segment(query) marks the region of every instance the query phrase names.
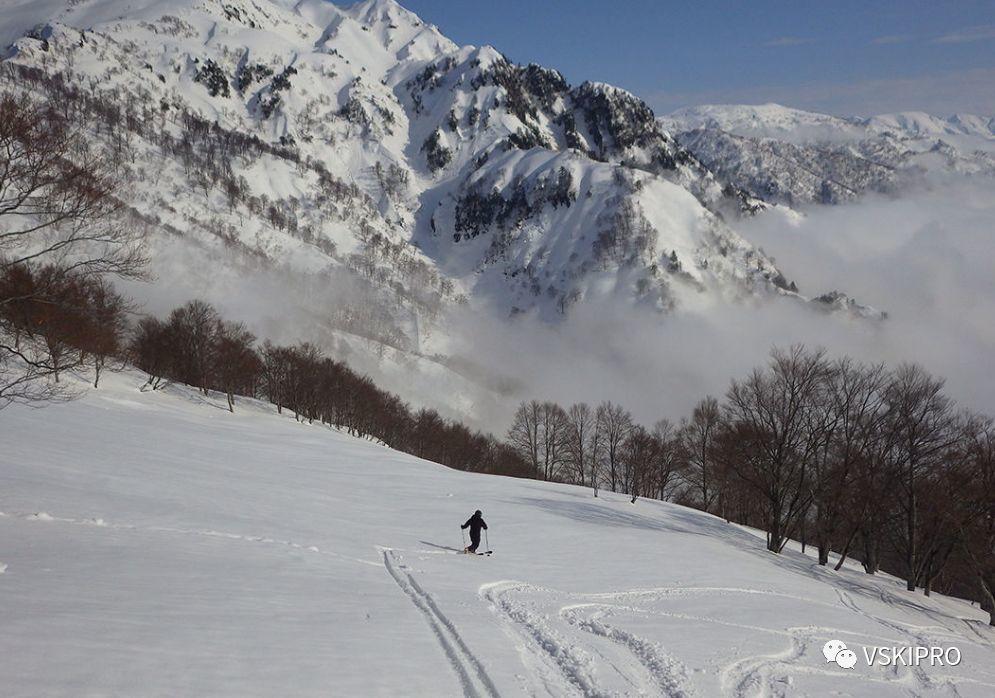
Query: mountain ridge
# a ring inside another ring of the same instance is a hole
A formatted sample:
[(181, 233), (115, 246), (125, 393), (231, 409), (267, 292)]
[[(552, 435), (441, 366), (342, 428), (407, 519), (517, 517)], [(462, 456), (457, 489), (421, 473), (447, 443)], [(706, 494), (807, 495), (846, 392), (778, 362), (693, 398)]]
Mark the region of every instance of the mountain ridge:
[[(432, 357), (444, 368), (449, 362), (448, 312), (468, 304), (504, 318), (525, 314), (555, 324), (578, 303), (610, 297), (662, 314), (781, 299), (804, 304), (811, 300), (765, 253), (735, 230), (738, 217), (762, 212), (770, 205), (713, 171), (665, 130), (646, 103), (625, 90), (593, 81), (571, 86), (556, 69), (513, 63), (491, 46), (459, 46), (392, 0), (369, 0), (344, 8), (315, 0), (93, 0), (67, 6), (38, 3), (4, 22), (5, 31), (43, 16), (12, 44), (3, 62), (8, 85), (71, 110), (90, 131), (95, 146), (107, 149), (127, 183), (125, 202), (134, 219), (149, 230), (149, 246), (160, 277), (151, 290), (133, 285), (126, 289), (139, 299), (201, 295), (273, 339), (302, 335), (357, 362), (359, 370), (395, 374), (385, 385), (404, 392), (406, 368)], [(456, 391), (470, 391), (465, 376), (448, 373)], [(381, 357), (392, 352), (405, 359), (388, 370)], [(882, 317), (874, 308), (859, 306), (859, 317)], [(803, 289), (817, 297), (826, 289)]]
[(964, 114), (941, 118), (921, 112), (906, 112), (868, 117), (841, 117), (804, 111), (772, 103), (759, 105), (705, 105), (679, 110), (660, 119), (660, 124), (717, 175), (768, 201), (793, 206), (842, 203), (872, 193), (894, 195), (952, 175), (995, 176), (995, 118)]

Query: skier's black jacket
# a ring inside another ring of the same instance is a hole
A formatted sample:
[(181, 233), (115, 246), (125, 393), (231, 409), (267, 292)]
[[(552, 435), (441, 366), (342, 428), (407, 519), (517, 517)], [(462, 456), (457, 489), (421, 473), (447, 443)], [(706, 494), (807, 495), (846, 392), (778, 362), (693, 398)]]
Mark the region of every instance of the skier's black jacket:
[(465, 529), (470, 528), (470, 535), (472, 540), (479, 541), (481, 529), (487, 530), (487, 526), (482, 517), (481, 513), (478, 511), (473, 514), (460, 528)]

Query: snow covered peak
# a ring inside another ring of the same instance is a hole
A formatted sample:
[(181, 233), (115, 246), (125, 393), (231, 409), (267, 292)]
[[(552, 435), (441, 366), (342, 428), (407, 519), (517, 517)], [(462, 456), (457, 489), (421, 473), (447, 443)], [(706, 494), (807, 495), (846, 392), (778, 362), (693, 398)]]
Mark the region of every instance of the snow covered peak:
[(598, 81), (584, 81), (579, 88), (594, 93), (605, 94), (629, 98), (636, 99), (634, 95), (626, 90), (610, 84)]
[(924, 138), (935, 138), (947, 136), (972, 136), (988, 139), (995, 139), (995, 133), (992, 129), (992, 119), (970, 114), (959, 114), (946, 118), (937, 117), (924, 112), (908, 111), (871, 117), (865, 122), (869, 129), (878, 131), (891, 130), (913, 137)]
[(995, 117), (988, 117), (971, 114), (958, 113), (951, 116), (948, 120), (950, 124), (962, 129), (966, 132), (974, 133), (980, 135), (995, 136)]
[(995, 176), (995, 119), (963, 113), (945, 119), (922, 112), (904, 112), (867, 118), (839, 117), (794, 109), (776, 104), (756, 105), (708, 105), (680, 110), (660, 119), (660, 123), (705, 166), (725, 180), (764, 199), (793, 206), (849, 201), (869, 192), (893, 193), (922, 183), (934, 173), (942, 179), (950, 173)]
[(458, 46), (446, 37), (433, 25), (424, 22), (414, 13), (402, 7), (393, 0), (364, 0), (346, 8), (343, 13), (360, 24), (363, 30), (378, 38), (382, 45), (399, 59), (429, 60), (441, 54), (457, 50)]
[(801, 110), (774, 103), (756, 105), (702, 105), (678, 110), (660, 119), (665, 127), (672, 131), (683, 131), (706, 128), (723, 130), (736, 135), (751, 137), (768, 137), (797, 142), (816, 140), (838, 140), (859, 135), (859, 129), (849, 120), (834, 116)]
[(370, 25), (385, 23), (390, 24), (398, 24), (402, 23), (411, 24), (421, 24), (420, 18), (412, 12), (402, 7), (393, 0), (363, 0), (345, 8), (344, 12), (358, 21)]

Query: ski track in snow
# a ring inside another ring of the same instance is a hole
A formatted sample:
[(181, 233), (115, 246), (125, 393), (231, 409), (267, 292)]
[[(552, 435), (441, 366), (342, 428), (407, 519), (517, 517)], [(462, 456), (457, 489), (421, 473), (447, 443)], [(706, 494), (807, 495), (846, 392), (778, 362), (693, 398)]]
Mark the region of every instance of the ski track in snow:
[[(982, 642), (975, 642), (943, 625), (925, 626), (917, 626), (890, 620), (871, 614), (856, 603), (851, 594), (844, 590), (836, 589), (836, 593), (844, 607), (906, 637), (908, 642), (897, 642), (892, 644), (905, 644), (915, 646), (942, 646), (952, 641), (958, 644), (968, 643), (988, 647), (992, 646), (982, 638)], [(908, 675), (915, 680), (920, 690), (935, 691), (944, 689), (951, 695), (956, 696), (960, 695), (956, 685), (963, 683), (975, 684), (995, 688), (995, 684), (990, 684), (973, 678), (954, 675), (930, 676), (922, 666), (903, 666), (896, 664), (891, 669), (894, 680), (902, 680), (901, 669), (908, 669)], [(878, 591), (882, 602), (893, 607), (902, 601), (883, 588)]]
[(155, 533), (162, 533), (217, 538), (247, 542), (283, 546), (293, 550), (333, 557), (337, 559), (380, 568), (381, 563), (348, 556), (328, 550), (322, 550), (315, 546), (264, 536), (242, 534), (211, 529), (198, 529), (160, 526), (145, 526), (123, 523), (110, 523), (101, 518), (89, 518), (83, 519), (53, 516), (45, 511), (26, 514), (2, 514), (6, 518), (14, 518), (22, 520), (112, 529), (120, 531), (129, 531)]
[(384, 566), (392, 578), (425, 617), (438, 640), (460, 682), (464, 695), (473, 698), (488, 696), (496, 698), (499, 693), (483, 666), (466, 644), (452, 621), (439, 609), (432, 596), (424, 591), (407, 569), (397, 558), (392, 549), (381, 549)]
[(525, 604), (512, 601), (509, 597), (511, 592), (529, 591), (546, 592), (543, 588), (513, 581), (501, 581), (480, 586), (479, 594), (491, 607), (525, 642), (518, 648), (528, 657), (536, 661), (539, 667), (546, 667), (539, 672), (550, 694), (555, 696), (566, 694), (596, 698), (612, 695), (599, 687), (594, 677), (593, 661), (586, 651), (563, 638), (548, 626), (548, 622), (543, 615), (532, 610)]
[[(833, 627), (811, 626), (776, 628), (732, 622), (716, 618), (644, 607), (648, 603), (688, 596), (758, 594), (789, 598), (820, 606), (835, 606), (826, 602), (768, 590), (730, 587), (666, 587), (595, 593), (566, 593), (516, 581), (503, 581), (482, 585), (479, 594), (523, 642), (519, 648), (526, 665), (534, 669), (549, 695), (617, 696), (598, 681), (598, 669), (592, 651), (627, 682), (638, 695), (690, 696), (695, 694), (686, 665), (665, 651), (662, 645), (604, 621), (609, 616), (625, 613), (747, 630), (783, 638), (787, 645), (781, 650), (739, 658), (717, 668), (721, 694), (738, 698), (753, 696), (786, 696), (796, 692), (795, 678), (808, 675), (843, 680), (850, 676), (822, 662), (821, 645), (827, 640), (840, 638), (884, 646), (912, 644), (936, 644), (937, 637), (923, 632), (941, 630), (947, 639), (964, 639), (941, 626), (907, 626), (865, 613), (847, 596), (844, 606), (897, 633), (899, 637), (857, 632)], [(906, 685), (910, 695), (937, 694), (958, 696), (957, 683), (991, 686), (974, 678), (957, 676), (928, 677), (921, 667), (909, 667), (911, 673), (903, 674), (897, 669), (875, 676), (861, 675), (860, 680), (884, 686)], [(559, 606), (559, 617), (572, 627), (617, 645), (630, 653), (638, 663), (620, 667), (595, 647), (577, 644), (550, 627), (550, 615), (544, 612), (534, 598), (541, 595), (572, 599), (577, 602)]]
[[(662, 695), (682, 698), (693, 695), (694, 691), (688, 684), (687, 668), (684, 664), (664, 651), (660, 644), (640, 637), (628, 631), (610, 625), (602, 620), (621, 607), (598, 604), (578, 604), (561, 608), (560, 615), (569, 623), (596, 636), (605, 638), (628, 649), (636, 658), (646, 671), (654, 684), (658, 687)], [(580, 609), (597, 609), (589, 617), (581, 617)], [(635, 611), (639, 609), (624, 609)]]
[[(880, 617), (862, 608), (848, 591), (836, 589), (838, 604), (765, 589), (733, 587), (662, 587), (591, 593), (568, 593), (516, 581), (500, 581), (482, 585), (478, 592), (519, 641), (519, 653), (550, 696), (577, 695), (594, 698), (620, 694), (598, 682), (598, 667), (611, 669), (629, 685), (635, 695), (693, 696), (686, 666), (657, 643), (609, 623), (604, 619), (623, 612), (737, 628), (783, 637), (788, 643), (784, 650), (737, 659), (717, 669), (722, 693), (737, 698), (752, 696), (786, 696), (795, 690), (793, 677), (812, 674), (843, 678), (834, 667), (808, 663), (827, 639), (842, 637), (889, 646), (942, 644), (952, 640), (988, 647), (992, 646), (967, 619), (965, 623), (978, 640), (974, 642), (945, 625), (912, 625)], [(425, 617), (455, 673), (464, 697), (485, 698), (501, 695), (477, 656), (470, 650), (457, 628), (398, 559), (399, 549), (380, 547), (382, 563), (351, 557), (288, 540), (209, 529), (138, 525), (106, 521), (102, 518), (69, 518), (40, 511), (28, 513), (0, 512), (0, 518), (127, 531), (198, 536), (272, 545), (383, 568)], [(736, 623), (715, 618), (644, 607), (655, 602), (702, 595), (765, 595), (792, 599), (819, 606), (843, 607), (897, 634), (899, 638), (826, 627), (809, 626), (780, 629)], [(903, 685), (910, 695), (939, 694), (959, 696), (958, 684), (971, 684), (995, 688), (995, 684), (957, 675), (930, 676), (922, 667), (893, 666), (880, 676), (862, 676), (860, 680), (892, 686)], [(531, 597), (544, 596), (559, 602), (558, 616), (568, 627), (623, 648), (635, 661), (620, 667), (596, 646), (578, 642), (551, 628), (550, 615), (542, 611)], [(882, 588), (877, 591), (882, 604), (896, 608), (907, 602)], [(448, 551), (416, 549), (411, 554), (448, 554)], [(0, 574), (6, 573), (7, 565), (0, 562)]]

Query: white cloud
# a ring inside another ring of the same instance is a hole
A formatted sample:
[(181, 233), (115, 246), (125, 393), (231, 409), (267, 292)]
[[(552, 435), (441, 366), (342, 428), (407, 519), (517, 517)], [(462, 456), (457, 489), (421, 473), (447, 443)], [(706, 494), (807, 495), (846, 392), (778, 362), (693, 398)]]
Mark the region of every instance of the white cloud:
[(777, 38), (764, 42), (762, 45), (766, 47), (786, 47), (802, 45), (813, 43), (814, 39), (800, 37), (786, 36)]
[(995, 224), (995, 181), (953, 182), (900, 199), (870, 198), (860, 203), (813, 209), (802, 223), (793, 225), (770, 213), (732, 225), (775, 258), (785, 274), (811, 296), (837, 288), (890, 313), (890, 318), (881, 325), (821, 314), (785, 298), (758, 305), (739, 304), (717, 305), (705, 311), (662, 315), (614, 300), (577, 304), (563, 323), (553, 326), (528, 317), (511, 320), (475, 305), (455, 312), (444, 349), (458, 358), (447, 365), (473, 380), (464, 380), (428, 360), (379, 358), (370, 346), (332, 331), (327, 322), (327, 311), (346, 302), (357, 307), (375, 302), (345, 276), (323, 273), (306, 277), (289, 269), (258, 269), (186, 245), (181, 238), (162, 238), (156, 256), (161, 284), (129, 284), (124, 287), (150, 311), (160, 315), (194, 296), (213, 301), (228, 318), (246, 321), (257, 334), (281, 342), (312, 340), (417, 405), (450, 406), (447, 415), (460, 411), (475, 425), (500, 433), (506, 428), (518, 400), (546, 397), (564, 403), (610, 399), (623, 404), (647, 424), (663, 416), (678, 420), (705, 394), (723, 395), (730, 381), (765, 361), (770, 348), (802, 342), (866, 360), (916, 361), (949, 380), (949, 393), (963, 404), (995, 414), (995, 278), (991, 272)]
[(647, 424), (661, 417), (680, 418), (705, 394), (723, 395), (731, 379), (764, 362), (771, 348), (801, 342), (866, 361), (917, 362), (948, 380), (949, 395), (965, 406), (995, 414), (995, 278), (991, 273), (992, 231), (995, 220), (995, 184), (987, 181), (949, 184), (900, 199), (870, 199), (858, 204), (814, 209), (801, 224), (791, 224), (779, 215), (764, 215), (739, 225), (745, 235), (776, 257), (785, 274), (811, 295), (838, 288), (889, 312), (889, 320), (879, 324), (840, 316), (828, 316), (785, 298), (758, 305), (725, 305), (700, 313), (682, 312), (663, 316), (611, 300), (577, 305), (560, 325), (550, 326), (525, 317), (509, 322), (479, 311), (467, 312), (456, 322), (456, 349), (491, 371), (516, 378), (506, 403), (477, 418), (499, 431), (510, 417), (509, 406), (522, 399), (551, 399), (564, 403), (613, 399), (629, 408)]
[(870, 43), (874, 45), (892, 45), (910, 42), (914, 37), (907, 35), (885, 35), (887, 36), (882, 36), (872, 39)]
[(962, 112), (988, 115), (995, 114), (995, 68), (978, 68), (897, 78), (864, 80), (844, 83), (816, 82), (799, 85), (759, 85), (698, 91), (676, 92), (661, 91), (644, 97), (660, 115), (682, 107), (702, 104), (774, 102), (794, 107), (840, 115), (870, 115), (901, 111), (923, 111), (940, 115)]
[(944, 44), (966, 43), (973, 42), (990, 40), (995, 39), (995, 25), (979, 25), (970, 27), (935, 38), (931, 43)]

